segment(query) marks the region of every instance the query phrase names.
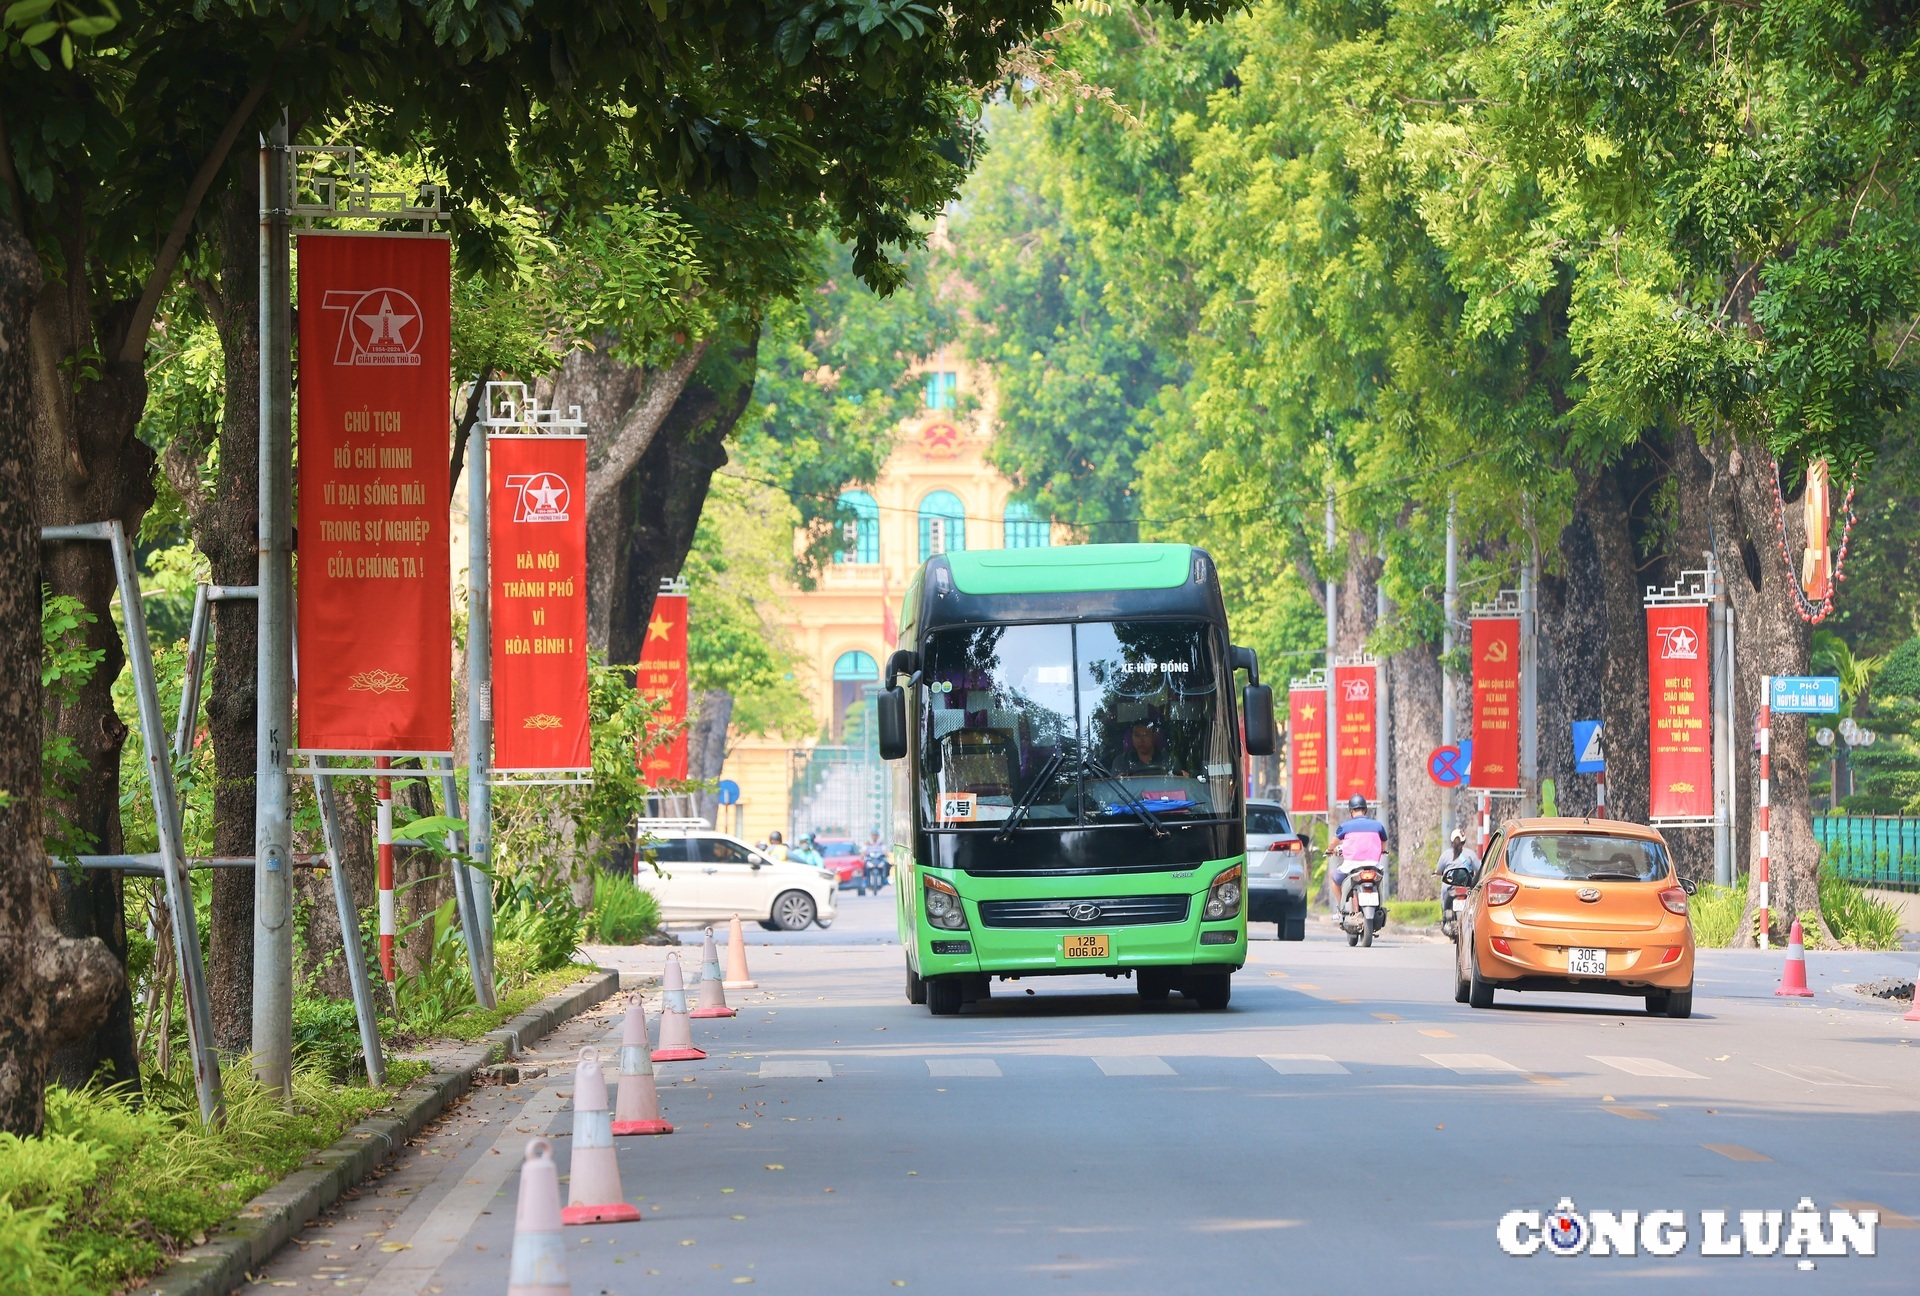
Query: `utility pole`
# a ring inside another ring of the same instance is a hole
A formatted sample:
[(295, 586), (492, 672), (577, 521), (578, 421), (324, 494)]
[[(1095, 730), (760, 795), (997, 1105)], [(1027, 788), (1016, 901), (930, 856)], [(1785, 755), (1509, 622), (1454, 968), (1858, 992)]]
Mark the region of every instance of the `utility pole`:
[(1523, 816), (1530, 816), (1539, 813), (1538, 706), (1537, 689), (1538, 678), (1537, 609), (1538, 553), (1531, 539), (1528, 561), (1522, 571), (1519, 595), (1521, 629), (1520, 784)]
[[(1376, 668), (1375, 683), (1375, 777), (1379, 803), (1377, 816), (1383, 823), (1392, 824), (1389, 814), (1389, 794), (1391, 770), (1390, 750), (1391, 700), (1388, 659), (1382, 658)], [(1382, 583), (1376, 583), (1376, 629), (1383, 627), (1388, 616), (1389, 602)], [(1402, 840), (1397, 825), (1393, 825), (1396, 840)]]
[[(1443, 599), (1441, 742), (1444, 747), (1455, 744), (1457, 723), (1455, 689), (1451, 661), (1455, 646), (1455, 626), (1458, 596), (1458, 546), (1456, 497), (1450, 493), (1447, 514), (1445, 556), (1445, 583)], [(1450, 840), (1454, 824), (1455, 798), (1453, 789), (1442, 789), (1441, 838), (1443, 845)]]
[(1334, 665), (1338, 647), (1337, 605), (1338, 585), (1335, 574), (1336, 526), (1336, 493), (1334, 485), (1333, 441), (1328, 435), (1328, 475), (1325, 496), (1325, 539), (1328, 573), (1325, 584), (1326, 644), (1326, 671), (1327, 690), (1323, 716), (1326, 729), (1325, 763), (1326, 807), (1330, 847), (1333, 828), (1336, 824), (1337, 776), (1339, 757), (1338, 707), (1335, 700)]
[[(489, 997), (496, 982), (493, 958), (493, 903), (488, 869), (491, 841), (490, 755), (492, 734), (490, 592), (487, 498), (487, 439), (485, 425), (475, 427), (468, 446), (469, 543), (467, 659), (469, 695), (468, 836), (469, 853), (476, 867), (470, 873), (474, 890), (471, 905), (484, 954), (481, 971)], [(491, 393), (476, 393), (491, 404)]]
[(252, 1024), (252, 1054), (255, 1077), (271, 1092), (287, 1095), (291, 1080), (292, 947), (288, 751), (292, 715), (291, 426), (291, 276), (287, 129), (284, 119), (273, 126), (260, 154), (259, 297), (259, 464), (255, 892)]
[(1714, 874), (1716, 886), (1732, 886), (1734, 875), (1734, 764), (1732, 612), (1723, 577), (1712, 551), (1705, 553), (1711, 622), (1710, 677), (1714, 711)]

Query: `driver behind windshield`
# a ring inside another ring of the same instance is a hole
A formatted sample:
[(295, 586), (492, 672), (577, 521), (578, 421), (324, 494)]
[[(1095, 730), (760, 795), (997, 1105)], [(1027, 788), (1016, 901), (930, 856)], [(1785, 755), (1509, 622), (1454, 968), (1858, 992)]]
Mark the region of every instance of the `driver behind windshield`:
[(1115, 772), (1121, 776), (1178, 774), (1167, 741), (1153, 723), (1144, 720), (1134, 723), (1126, 732), (1119, 757), (1114, 764)]

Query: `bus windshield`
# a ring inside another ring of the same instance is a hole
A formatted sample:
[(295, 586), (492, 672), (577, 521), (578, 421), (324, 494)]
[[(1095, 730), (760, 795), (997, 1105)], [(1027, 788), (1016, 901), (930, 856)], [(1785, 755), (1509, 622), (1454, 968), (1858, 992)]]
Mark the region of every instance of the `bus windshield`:
[(1215, 630), (1200, 621), (1119, 621), (1070, 624), (992, 625), (936, 631), (928, 636), (923, 657), (920, 789), (924, 822), (937, 829), (1016, 829), (1217, 818), (1236, 813), (1230, 693)]

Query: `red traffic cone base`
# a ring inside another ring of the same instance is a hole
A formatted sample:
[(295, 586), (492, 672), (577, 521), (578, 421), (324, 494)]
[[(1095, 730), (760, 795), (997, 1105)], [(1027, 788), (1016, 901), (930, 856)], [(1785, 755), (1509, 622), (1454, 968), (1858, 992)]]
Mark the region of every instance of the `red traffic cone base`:
[(568, 1226), (610, 1223), (640, 1222), (643, 1218), (638, 1208), (627, 1202), (616, 1202), (607, 1204), (570, 1206), (563, 1208), (561, 1215), (563, 1224)]
[(1796, 918), (1790, 929), (1787, 955), (1783, 970), (1782, 980), (1775, 992), (1776, 997), (1814, 997), (1814, 992), (1809, 988), (1806, 977), (1803, 925)]
[(616, 1136), (655, 1135), (666, 1135), (674, 1133), (674, 1125), (663, 1119), (652, 1120), (616, 1121), (612, 1123), (612, 1133)]

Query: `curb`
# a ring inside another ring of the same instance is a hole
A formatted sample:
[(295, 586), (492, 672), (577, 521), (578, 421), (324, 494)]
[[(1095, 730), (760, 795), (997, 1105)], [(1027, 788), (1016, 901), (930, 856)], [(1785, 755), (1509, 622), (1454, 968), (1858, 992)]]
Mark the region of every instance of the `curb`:
[(204, 1243), (187, 1250), (140, 1289), (151, 1296), (226, 1296), (247, 1281), (247, 1273), (263, 1264), (301, 1228), (386, 1161), (425, 1126), (470, 1090), (475, 1073), (483, 1067), (512, 1058), (522, 1047), (618, 992), (619, 973), (602, 967), (581, 984), (536, 1004), (458, 1054), (449, 1069), (427, 1076), (397, 1096), (387, 1114), (367, 1118), (277, 1184), (252, 1199)]

